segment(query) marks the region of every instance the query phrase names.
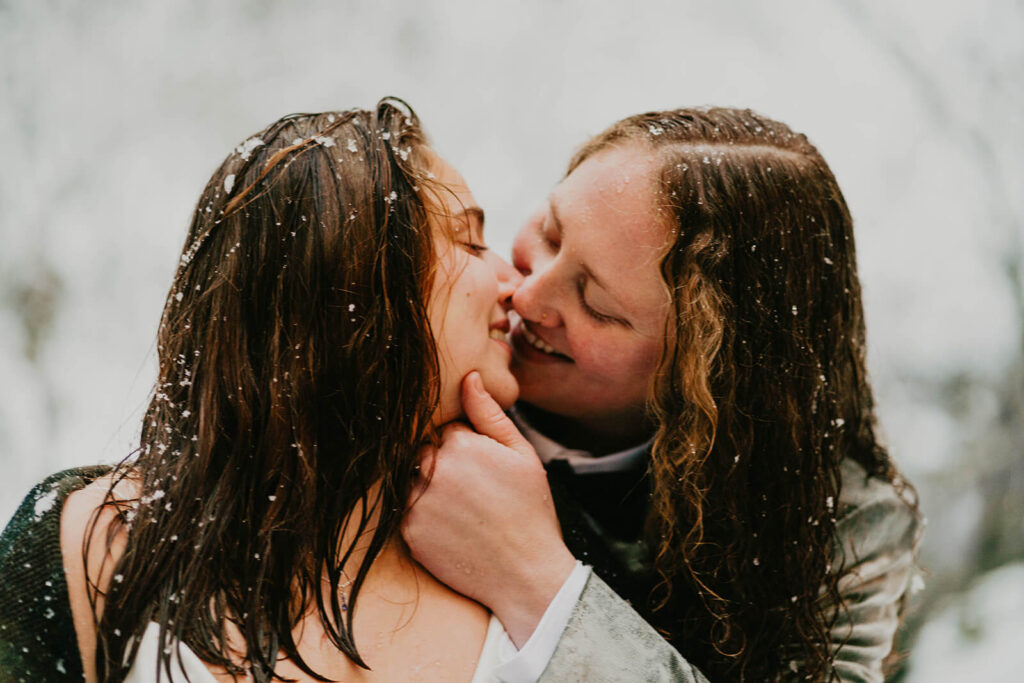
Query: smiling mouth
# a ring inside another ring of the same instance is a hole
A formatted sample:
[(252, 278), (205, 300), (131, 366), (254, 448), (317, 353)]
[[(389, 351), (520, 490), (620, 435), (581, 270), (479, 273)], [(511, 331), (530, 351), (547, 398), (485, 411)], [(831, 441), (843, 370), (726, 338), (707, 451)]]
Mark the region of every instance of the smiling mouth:
[(534, 334), (524, 324), (519, 326), (522, 333), (522, 338), (534, 349), (550, 356), (566, 360), (571, 362), (571, 358), (558, 352), (552, 347)]

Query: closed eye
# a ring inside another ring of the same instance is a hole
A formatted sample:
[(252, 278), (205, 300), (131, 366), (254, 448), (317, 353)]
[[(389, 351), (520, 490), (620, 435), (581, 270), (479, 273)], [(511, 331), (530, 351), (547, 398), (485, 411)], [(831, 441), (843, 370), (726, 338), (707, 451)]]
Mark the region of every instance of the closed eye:
[(549, 248), (556, 251), (561, 245), (561, 236), (559, 232), (548, 228), (547, 221), (540, 221), (537, 228), (539, 239)]
[(479, 257), (489, 249), (483, 241), (484, 223), (484, 210), (477, 206), (469, 206), (464, 208), (462, 212), (453, 217), (457, 237), (456, 242), (472, 254)]
[(480, 256), (489, 250), (488, 246), (484, 244), (471, 242), (460, 242), (460, 245), (467, 249), (472, 254), (476, 256)]
[(585, 280), (582, 278), (577, 281), (577, 291), (578, 299), (582, 307), (587, 314), (596, 321), (602, 324), (616, 323), (625, 324), (625, 322), (616, 317), (604, 314), (592, 308), (587, 302), (585, 296)]

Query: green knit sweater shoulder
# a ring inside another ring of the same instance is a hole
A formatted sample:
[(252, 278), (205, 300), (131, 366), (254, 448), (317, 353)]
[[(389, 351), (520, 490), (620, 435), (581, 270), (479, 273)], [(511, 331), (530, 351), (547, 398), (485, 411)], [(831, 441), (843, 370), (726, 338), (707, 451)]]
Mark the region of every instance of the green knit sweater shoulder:
[(96, 466), (66, 470), (50, 476), (29, 492), (0, 537), (0, 683), (48, 681), (81, 681), (84, 677), (70, 608), (60, 545), (60, 524), (62, 508), (67, 497), (109, 471), (109, 467)]

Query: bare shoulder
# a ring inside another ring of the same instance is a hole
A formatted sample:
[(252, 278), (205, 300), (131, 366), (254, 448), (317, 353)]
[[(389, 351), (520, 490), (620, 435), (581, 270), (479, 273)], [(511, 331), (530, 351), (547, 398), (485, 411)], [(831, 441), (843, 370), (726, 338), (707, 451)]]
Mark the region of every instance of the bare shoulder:
[(61, 511), (60, 532), (60, 544), (72, 616), (87, 682), (95, 681), (96, 618), (102, 613), (103, 597), (112, 580), (113, 568), (123, 551), (127, 534), (122, 528), (111, 535), (116, 528), (117, 512), (112, 506), (104, 505), (112, 492), (115, 499), (125, 500), (135, 496), (134, 485), (125, 479), (111, 491), (113, 481), (112, 475), (105, 475), (69, 495)]
[(81, 578), (85, 577), (85, 559), (88, 558), (89, 578), (95, 581), (101, 578), (100, 564), (111, 564), (110, 559), (117, 560), (118, 556), (111, 558), (110, 554), (122, 549), (124, 538), (114, 537), (108, 545), (109, 533), (118, 515), (113, 506), (103, 504), (109, 500), (127, 500), (135, 496), (135, 486), (129, 480), (122, 480), (112, 492), (113, 475), (109, 474), (96, 479), (86, 486), (70, 494), (67, 498), (61, 511), (60, 530), (60, 540), (65, 570), (75, 570)]

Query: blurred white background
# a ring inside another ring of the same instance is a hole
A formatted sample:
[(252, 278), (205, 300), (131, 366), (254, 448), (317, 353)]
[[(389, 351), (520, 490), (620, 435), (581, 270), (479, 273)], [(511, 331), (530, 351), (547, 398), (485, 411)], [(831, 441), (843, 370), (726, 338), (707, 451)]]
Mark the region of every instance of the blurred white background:
[(957, 670), (995, 681), (1003, 669), (979, 669), (994, 657), (1007, 674), (1024, 666), (1024, 291), (1024, 3), (988, 0), (969, 3), (916, 0), (651, 1), (642, 3), (529, 0), (503, 4), (475, 0), (212, 2), (0, 0), (0, 465), (0, 524), (6, 521), (33, 482), (64, 466), (117, 460), (130, 452), (155, 371), (153, 338), (194, 202), (210, 173), (233, 146), (283, 113), (372, 106), (381, 95), (398, 94), (415, 106), (440, 152), (462, 171), (488, 213), (489, 240), (504, 256), (518, 226), (559, 178), (574, 147), (619, 117), (649, 109), (706, 104), (750, 106), (807, 134), (829, 160), (855, 216), (868, 319), (869, 359), (885, 431), (895, 457), (918, 488), (930, 523), (923, 560), (931, 575), (909, 621), (905, 642), (919, 641), (905, 673), (908, 680), (953, 680)]

